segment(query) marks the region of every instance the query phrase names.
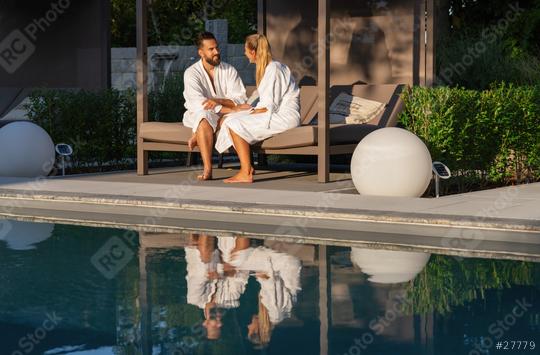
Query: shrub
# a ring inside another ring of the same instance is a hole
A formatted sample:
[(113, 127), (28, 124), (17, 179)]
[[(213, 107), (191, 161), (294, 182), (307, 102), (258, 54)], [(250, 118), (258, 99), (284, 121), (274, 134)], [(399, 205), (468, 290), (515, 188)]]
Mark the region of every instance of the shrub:
[[(71, 171), (101, 171), (127, 168), (134, 165), (136, 152), (136, 98), (134, 90), (121, 91), (110, 89), (96, 92), (90, 91), (73, 91), (41, 89), (35, 91), (29, 96), (30, 101), (27, 107), (29, 119), (44, 128), (50, 135), (55, 143), (65, 142), (73, 146), (74, 152), (71, 158)], [(183, 84), (180, 76), (170, 76), (163, 84), (161, 90), (149, 92), (149, 115), (151, 120), (180, 122), (184, 111), (182, 94)]]
[(500, 84), (488, 90), (480, 91), (446, 87), (432, 88), (414, 87), (403, 94), (405, 109), (399, 119), (403, 126), (423, 139), (431, 152), (433, 160), (439, 160), (447, 164), (449, 168), (459, 175), (457, 179), (453, 179), (461, 192), (489, 186), (511, 184), (538, 180), (540, 176), (540, 86), (520, 86)]
[[(482, 36), (481, 31), (465, 31), (441, 40), (437, 55), (438, 84), (453, 86), (461, 86), (471, 89), (477, 89), (481, 90), (488, 89), (493, 83), (502, 82), (513, 83), (519, 85), (537, 85), (540, 81), (540, 59), (529, 52), (522, 49), (514, 39), (498, 40), (491, 42)], [(479, 52), (476, 48), (484, 49)]]

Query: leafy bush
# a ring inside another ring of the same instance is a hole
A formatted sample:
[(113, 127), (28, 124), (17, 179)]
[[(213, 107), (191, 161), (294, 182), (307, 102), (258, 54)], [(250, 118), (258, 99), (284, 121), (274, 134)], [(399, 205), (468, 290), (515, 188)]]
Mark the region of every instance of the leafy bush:
[(461, 86), (471, 89), (488, 89), (494, 83), (505, 82), (520, 85), (536, 85), (540, 83), (540, 59), (524, 49), (513, 39), (489, 41), (487, 37), (483, 37), (480, 31), (463, 31), (441, 40), (437, 57), (437, 84), (453, 86)]
[[(154, 0), (149, 5), (149, 12), (148, 35), (149, 45), (163, 45), (167, 44), (184, 45), (192, 45), (197, 34), (205, 29), (205, 20), (214, 19), (227, 19), (229, 23), (229, 43), (243, 43), (245, 36), (251, 33), (256, 29), (257, 13), (257, 2), (250, 0), (217, 0), (213, 1), (193, 0)], [(136, 31), (136, 18), (135, 1), (129, 0), (111, 0), (111, 39), (113, 47), (135, 47)]]
[(433, 160), (439, 160), (447, 164), (452, 171), (460, 176), (451, 180), (458, 185), (457, 190), (462, 192), (485, 187), (533, 181), (538, 180), (540, 176), (540, 86), (518, 86), (501, 84), (484, 91), (476, 91), (459, 88), (431, 88), (415, 87), (404, 93), (405, 110), (400, 117), (400, 121), (403, 126), (423, 139), (431, 152)]
[(181, 73), (175, 73), (169, 75), (162, 83), (158, 91), (151, 91), (149, 94), (149, 109), (151, 120), (165, 122), (178, 122), (182, 121), (183, 114), (185, 110), (184, 106), (183, 91), (183, 77)]
[[(39, 89), (32, 93), (27, 107), (29, 119), (44, 128), (50, 135), (55, 143), (65, 142), (73, 146), (74, 152), (71, 158), (71, 171), (100, 171), (126, 168), (134, 165), (136, 152), (136, 98), (134, 90), (120, 91), (112, 89), (95, 92), (89, 91), (74, 91)], [(183, 84), (180, 76), (170, 76), (163, 84), (161, 90), (149, 92), (149, 115), (151, 120), (175, 122), (181, 121), (184, 110), (182, 94)]]

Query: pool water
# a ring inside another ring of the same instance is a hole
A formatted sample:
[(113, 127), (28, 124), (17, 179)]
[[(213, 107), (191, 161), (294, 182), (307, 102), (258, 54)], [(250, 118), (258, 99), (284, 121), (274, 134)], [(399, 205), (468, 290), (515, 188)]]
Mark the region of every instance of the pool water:
[(400, 250), (389, 250), (287, 243), (279, 241), (199, 233), (186, 234), (140, 233), (125, 230), (9, 221), (0, 222), (0, 354), (219, 354), (223, 355), (262, 354), (498, 354), (540, 354), (540, 264), (520, 261), (464, 258)]

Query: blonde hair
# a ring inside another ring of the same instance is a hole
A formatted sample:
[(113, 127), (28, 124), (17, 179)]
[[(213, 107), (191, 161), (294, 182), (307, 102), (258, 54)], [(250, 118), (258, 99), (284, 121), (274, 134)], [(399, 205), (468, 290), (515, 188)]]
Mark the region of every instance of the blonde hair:
[(268, 40), (265, 35), (259, 34), (249, 35), (246, 39), (246, 45), (250, 50), (254, 50), (256, 53), (256, 85), (259, 86), (268, 65), (272, 60), (271, 47)]
[(261, 296), (259, 296), (258, 312), (257, 319), (257, 323), (258, 333), (254, 336), (249, 339), (253, 344), (258, 346), (261, 349), (267, 347), (271, 341), (271, 337), (273, 328), (270, 319), (269, 313), (267, 309), (263, 304), (261, 300)]

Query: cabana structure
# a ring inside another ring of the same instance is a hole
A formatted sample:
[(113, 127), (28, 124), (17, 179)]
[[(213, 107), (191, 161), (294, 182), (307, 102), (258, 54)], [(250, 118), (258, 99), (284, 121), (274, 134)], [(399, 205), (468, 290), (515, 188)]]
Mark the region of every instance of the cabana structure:
[[(367, 134), (378, 128), (395, 125), (401, 108), (400, 93), (405, 85), (431, 85), (434, 79), (434, 0), (396, 0), (391, 2), (366, 0), (317, 0), (298, 2), (283, 0), (258, 0), (258, 31), (267, 35), (272, 46), (274, 56), (290, 67), (301, 88), (302, 120), (303, 126), (269, 139), (253, 148), (257, 151), (266, 154), (290, 154), (313, 155), (318, 157), (318, 182), (329, 182), (330, 155), (352, 153), (357, 143)], [(148, 151), (187, 151), (187, 132), (173, 131), (180, 128), (181, 124), (160, 123), (164, 127), (149, 124), (148, 109), (147, 52), (147, 0), (137, 0), (137, 147), (138, 175), (148, 174)], [(364, 124), (343, 125), (329, 125), (329, 106), (333, 97), (343, 91), (372, 100), (377, 100), (386, 104), (386, 110), (375, 119)], [(317, 125), (310, 125), (316, 117)]]

